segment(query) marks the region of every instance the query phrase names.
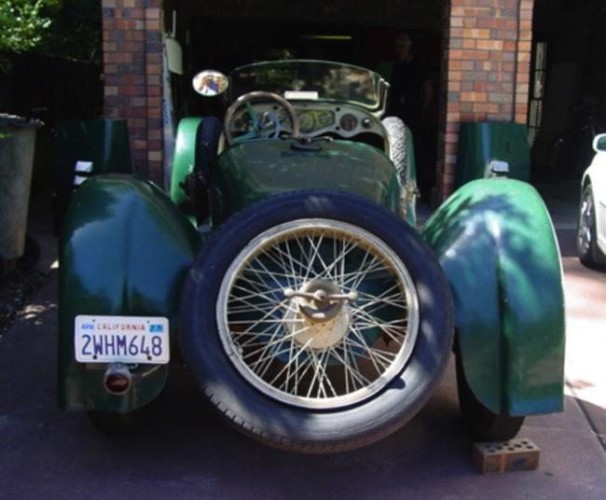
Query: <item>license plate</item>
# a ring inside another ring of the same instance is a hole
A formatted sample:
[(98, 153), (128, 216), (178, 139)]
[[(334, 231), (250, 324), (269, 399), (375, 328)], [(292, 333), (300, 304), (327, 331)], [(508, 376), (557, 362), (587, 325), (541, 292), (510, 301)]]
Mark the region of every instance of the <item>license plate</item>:
[(74, 340), (76, 361), (84, 363), (105, 363), (112, 362), (158, 364), (165, 364), (169, 362), (169, 326), (168, 319), (163, 317), (98, 316), (80, 315), (75, 318), (75, 332)]

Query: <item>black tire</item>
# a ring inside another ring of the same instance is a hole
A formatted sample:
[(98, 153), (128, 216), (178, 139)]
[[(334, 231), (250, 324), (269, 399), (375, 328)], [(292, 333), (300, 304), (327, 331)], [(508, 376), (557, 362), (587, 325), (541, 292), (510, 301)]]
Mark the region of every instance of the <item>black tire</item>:
[(594, 201), (591, 184), (589, 184), (583, 189), (579, 213), (577, 237), (577, 254), (582, 264), (589, 268), (603, 270), (606, 268), (606, 257), (597, 244), (596, 218)]
[(127, 436), (132, 434), (140, 429), (149, 416), (147, 406), (128, 413), (119, 413), (91, 410), (87, 412), (89, 420), (93, 428), (99, 432), (110, 437)]
[[(412, 228), (372, 202), (342, 193), (307, 191), (278, 196), (244, 210), (226, 221), (197, 257), (186, 280), (182, 302), (181, 338), (185, 359), (206, 396), (223, 415), (241, 431), (269, 445), (298, 452), (327, 453), (359, 448), (391, 434), (414, 416), (429, 397), (441, 377), (452, 346), (453, 316), (449, 285), (433, 253)], [(359, 270), (360, 276), (355, 288), (339, 287), (338, 293), (359, 293), (359, 297), (320, 302), (295, 295), (313, 292), (311, 283), (329, 287), (324, 279), (311, 279), (306, 269), (314, 271), (316, 278), (326, 273), (334, 283)], [(310, 320), (304, 304), (324, 313), (330, 309), (331, 319)], [(389, 293), (389, 301), (372, 294)], [(361, 325), (362, 314), (371, 327)], [(338, 246), (345, 240), (347, 251)], [(386, 262), (375, 258), (374, 251)]]
[(465, 424), (472, 439), (477, 442), (498, 441), (506, 441), (515, 437), (518, 433), (524, 422), (524, 416), (515, 416), (496, 414), (484, 406), (476, 397), (470, 387), (465, 377), (459, 353), (457, 351), (456, 358), (456, 376), (460, 408), (462, 417)]
[(410, 223), (415, 223), (414, 214), (416, 205), (417, 189), (416, 179), (409, 167), (409, 152), (407, 147), (409, 130), (401, 119), (397, 117), (391, 116), (383, 119), (382, 123), (386, 130), (389, 144), (389, 156), (396, 169), (400, 187), (399, 214), (402, 219), (406, 220)]
[(383, 118), (382, 123), (386, 130), (389, 144), (389, 157), (394, 164), (398, 174), (398, 178), (401, 186), (405, 186), (408, 179), (408, 162), (407, 139), (407, 128), (401, 119), (394, 116)]

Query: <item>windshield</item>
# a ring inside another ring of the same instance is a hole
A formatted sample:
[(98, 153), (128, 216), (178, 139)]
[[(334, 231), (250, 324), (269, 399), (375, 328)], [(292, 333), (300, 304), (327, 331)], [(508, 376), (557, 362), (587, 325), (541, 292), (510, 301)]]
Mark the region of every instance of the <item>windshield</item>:
[(276, 93), (290, 100), (319, 100), (344, 101), (362, 106), (371, 110), (383, 109), (388, 85), (379, 74), (364, 68), (342, 63), (313, 60), (281, 60), (257, 63), (237, 68), (230, 74), (230, 86), (233, 100), (249, 92), (261, 90)]

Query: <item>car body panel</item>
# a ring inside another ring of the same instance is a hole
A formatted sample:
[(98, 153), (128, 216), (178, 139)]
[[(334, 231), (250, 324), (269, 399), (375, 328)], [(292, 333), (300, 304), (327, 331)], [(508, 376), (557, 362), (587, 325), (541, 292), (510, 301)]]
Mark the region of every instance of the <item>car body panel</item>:
[(74, 358), (74, 323), (76, 315), (133, 316), (161, 316), (169, 319), (172, 339), (177, 322), (181, 286), (184, 276), (200, 244), (200, 237), (188, 220), (160, 190), (150, 183), (130, 176), (116, 175), (105, 175), (92, 178), (81, 186), (74, 195), (65, 221), (60, 245), (59, 324), (59, 401), (63, 409), (82, 409), (125, 412), (142, 406), (152, 400), (163, 389), (169, 365), (141, 365), (133, 371), (136, 389), (123, 396), (113, 395), (104, 390), (103, 381), (106, 365), (102, 363), (89, 364), (77, 363)]
[(171, 199), (178, 207), (182, 207), (187, 204), (188, 200), (183, 185), (187, 176), (193, 172), (196, 156), (196, 140), (198, 128), (202, 121), (202, 117), (184, 118), (179, 123), (176, 138), (174, 156), (171, 171), (171, 178), (169, 194)]
[(582, 179), (582, 189), (589, 184), (591, 184), (594, 198), (597, 240), (598, 247), (603, 254), (606, 254), (606, 134), (600, 134), (594, 139), (593, 146), (596, 153), (590, 165), (585, 172)]
[(463, 186), (450, 197), (427, 222), (422, 231), (423, 236), (435, 251), (450, 282), (454, 297), (458, 346), (467, 380), (476, 397), (488, 408), (497, 414), (524, 415), (561, 411), (563, 403), (563, 382), (565, 319), (560, 255), (554, 230), (544, 203), (532, 186), (523, 182), (505, 179), (475, 180)]
[(399, 201), (399, 187), (393, 165), (384, 153), (369, 145), (355, 142), (319, 140), (308, 147), (304, 146), (299, 147), (294, 140), (277, 141), (257, 140), (235, 145), (219, 156), (217, 166), (211, 173), (212, 197), (211, 201), (213, 224), (219, 224), (232, 214), (257, 201), (286, 192), (309, 189), (331, 189), (357, 194), (375, 202), (396, 213)]

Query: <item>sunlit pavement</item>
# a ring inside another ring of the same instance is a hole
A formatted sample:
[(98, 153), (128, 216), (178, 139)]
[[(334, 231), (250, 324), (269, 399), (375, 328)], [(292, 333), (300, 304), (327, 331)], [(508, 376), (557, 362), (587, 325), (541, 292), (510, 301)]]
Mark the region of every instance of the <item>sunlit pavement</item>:
[(565, 283), (568, 334), (567, 339), (566, 375), (567, 391), (577, 399), (602, 444), (606, 447), (606, 365), (605, 361), (606, 347), (606, 273), (586, 270), (575, 257), (564, 257)]
[(576, 238), (577, 212), (580, 195), (580, 189), (575, 181), (552, 186), (542, 191), (551, 212), (558, 235), (565, 277), (564, 281), (567, 319), (566, 366), (566, 393), (574, 397), (580, 406), (596, 435), (606, 450), (606, 367), (603, 356), (606, 352), (606, 273), (588, 269), (581, 264), (576, 256)]
[[(0, 499), (70, 498), (237, 499), (405, 499), (606, 499), (606, 371), (603, 360), (606, 353), (606, 274), (583, 268), (574, 255), (574, 225), (576, 208), (573, 195), (566, 204), (559, 200), (550, 206), (558, 232), (563, 258), (568, 323), (566, 371), (567, 389), (565, 413), (528, 418), (519, 436), (532, 440), (541, 450), (539, 467), (535, 471), (481, 475), (471, 461), (470, 446), (460, 423), (452, 365), (440, 389), (421, 413), (402, 430), (380, 443), (358, 451), (330, 456), (301, 456), (270, 449), (238, 434), (208, 410), (190, 379), (183, 372), (172, 378), (148, 425), (131, 437), (111, 440), (90, 429), (85, 415), (60, 412), (56, 405), (56, 299), (57, 271), (51, 271), (51, 278), (0, 344)], [(30, 229), (45, 247), (41, 265), (49, 269), (56, 256), (54, 239), (43, 220), (49, 211), (42, 211)]]

